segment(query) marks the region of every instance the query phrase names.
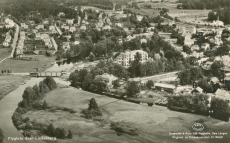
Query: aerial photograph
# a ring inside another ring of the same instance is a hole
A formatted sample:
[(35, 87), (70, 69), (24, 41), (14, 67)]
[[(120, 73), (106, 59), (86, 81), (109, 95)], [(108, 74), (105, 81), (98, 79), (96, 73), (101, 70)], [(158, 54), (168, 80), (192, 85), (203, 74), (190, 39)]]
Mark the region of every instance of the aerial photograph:
[(230, 4), (230, 0), (0, 0), (0, 143), (230, 143)]

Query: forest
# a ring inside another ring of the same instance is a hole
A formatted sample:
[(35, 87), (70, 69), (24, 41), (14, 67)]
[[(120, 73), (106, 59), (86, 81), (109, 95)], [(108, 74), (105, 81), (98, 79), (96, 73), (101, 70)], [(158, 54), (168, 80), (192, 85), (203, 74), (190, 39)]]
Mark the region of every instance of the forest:
[(179, 3), (182, 3), (182, 5), (180, 4), (178, 5), (182, 6), (183, 9), (206, 9), (204, 8), (209, 9), (214, 9), (219, 7), (223, 7), (230, 6), (230, 1), (228, 0), (179, 0)]

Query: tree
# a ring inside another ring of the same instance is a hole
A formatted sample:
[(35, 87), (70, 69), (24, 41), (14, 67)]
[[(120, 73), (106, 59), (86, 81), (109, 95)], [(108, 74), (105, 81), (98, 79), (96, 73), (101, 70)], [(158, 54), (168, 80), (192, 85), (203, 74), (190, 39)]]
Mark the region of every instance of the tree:
[(182, 45), (184, 45), (184, 37), (183, 37), (179, 35), (177, 38), (177, 44)]
[(188, 53), (186, 54), (191, 54), (192, 52), (190, 48), (191, 47), (189, 47), (186, 45), (184, 45), (183, 48), (183, 52)]
[(89, 59), (92, 63), (95, 59), (95, 55), (91, 52), (89, 56)]
[(80, 113), (84, 114), (87, 119), (92, 119), (94, 117), (98, 116), (102, 116), (102, 113), (98, 106), (98, 104), (97, 104), (95, 99), (93, 98), (91, 98), (88, 109), (82, 110), (82, 112)]
[(91, 73), (88, 73), (85, 77), (83, 82), (82, 83), (82, 88), (87, 91), (90, 89), (90, 85), (91, 85), (93, 81), (93, 77)]
[(95, 109), (99, 109), (98, 104), (96, 102), (95, 98), (91, 98), (88, 109), (89, 110)]
[(220, 47), (216, 50), (215, 54), (216, 56), (220, 56), (227, 55), (229, 54), (229, 50), (228, 46), (224, 46), (226, 45)]
[(149, 88), (147, 89), (151, 89), (154, 85), (154, 82), (152, 80), (148, 80), (146, 84), (146, 86)]
[(35, 94), (34, 99), (35, 100), (41, 99), (41, 96), (39, 87), (36, 83), (33, 87), (33, 90)]
[(57, 86), (57, 85), (55, 81), (52, 77), (48, 76), (43, 80), (44, 84), (46, 84), (50, 90), (52, 90), (58, 87)]
[(210, 71), (214, 77), (219, 77), (217, 78), (221, 79), (221, 75), (222, 75), (221, 69), (224, 68), (224, 65), (222, 61), (216, 61), (211, 65), (210, 70)]
[(46, 131), (47, 135), (52, 136), (50, 137), (55, 137), (55, 129), (52, 123), (48, 125)]
[(23, 100), (24, 100), (28, 103), (30, 104), (31, 103), (34, 101), (34, 96), (36, 96), (34, 90), (33, 91), (32, 87), (27, 87), (24, 91), (23, 96), (22, 94)]
[(40, 93), (47, 93), (49, 91), (49, 87), (42, 81), (38, 83), (40, 84), (39, 85)]
[(113, 83), (114, 88), (116, 88), (120, 87), (120, 84), (118, 79), (116, 80), (114, 80)]
[(47, 100), (44, 100), (43, 104), (43, 108), (42, 106), (43, 110), (46, 110), (48, 106), (47, 102), (45, 101)]
[(219, 111), (219, 113), (226, 112), (229, 106), (227, 101), (223, 100), (218, 98), (218, 95), (217, 97), (212, 99), (211, 104), (211, 111), (212, 109), (214, 113), (218, 113)]
[(3, 143), (4, 135), (2, 129), (0, 127), (0, 143)]
[(67, 137), (70, 138), (72, 138), (72, 133), (70, 129), (68, 132), (68, 133)]
[(134, 81), (131, 81), (130, 83), (129, 81), (126, 87), (126, 92), (127, 96), (132, 97), (137, 97), (137, 94), (140, 93), (140, 89), (138, 83)]

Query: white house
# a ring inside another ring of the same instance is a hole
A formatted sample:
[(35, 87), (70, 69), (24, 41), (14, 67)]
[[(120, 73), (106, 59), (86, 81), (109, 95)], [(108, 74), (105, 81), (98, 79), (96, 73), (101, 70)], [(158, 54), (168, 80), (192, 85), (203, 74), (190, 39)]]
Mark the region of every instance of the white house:
[(80, 27), (80, 31), (81, 30), (85, 31), (87, 29), (85, 25), (83, 25)]
[(66, 22), (66, 24), (71, 25), (73, 25), (74, 21), (74, 19), (67, 19)]
[(130, 62), (135, 60), (135, 56), (138, 52), (141, 56), (141, 58), (140, 62), (143, 63), (147, 61), (148, 59), (148, 53), (142, 50), (136, 50), (132, 51), (127, 51), (124, 53), (120, 53), (120, 54), (114, 61), (117, 63), (121, 64), (123, 66), (130, 66)]
[(214, 20), (212, 24), (210, 25), (217, 26), (224, 26), (224, 23), (223, 22), (219, 20), (219, 15), (216, 21)]
[(65, 16), (65, 13), (61, 12), (59, 12), (57, 16), (60, 17), (61, 16)]
[(200, 49), (201, 48), (197, 45), (193, 45), (191, 48), (191, 51), (196, 51)]
[(190, 56), (197, 58), (199, 58), (203, 57), (203, 52), (199, 52), (193, 51), (193, 52)]
[(75, 30), (76, 32), (76, 28), (74, 27), (70, 27), (69, 31), (73, 33)]
[(143, 39), (140, 40), (141, 44), (143, 43), (147, 43), (147, 40), (143, 38)]
[(24, 23), (21, 23), (21, 28), (28, 29), (28, 25)]
[(110, 31), (111, 30), (111, 26), (107, 25), (106, 25), (101, 28), (104, 30), (109, 30)]
[(51, 25), (50, 27), (49, 25), (49, 31), (55, 31), (55, 26)]
[(8, 47), (9, 46), (9, 42), (5, 41), (4, 40), (3, 45), (4, 47)]
[(210, 49), (210, 44), (206, 43), (204, 43), (201, 45), (201, 49), (208, 50)]

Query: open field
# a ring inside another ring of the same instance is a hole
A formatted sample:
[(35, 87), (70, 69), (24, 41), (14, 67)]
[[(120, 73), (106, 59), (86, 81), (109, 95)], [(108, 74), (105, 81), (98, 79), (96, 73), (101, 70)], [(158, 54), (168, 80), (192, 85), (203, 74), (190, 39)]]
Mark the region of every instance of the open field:
[[(111, 98), (101, 95), (90, 93), (70, 87), (54, 90), (47, 94), (45, 98), (49, 106), (56, 106), (70, 108), (76, 110), (76, 113), (72, 114), (62, 111), (50, 112), (42, 110), (38, 111), (30, 111), (24, 115), (29, 117), (32, 120), (36, 119), (37, 122), (41, 122), (46, 124), (53, 123), (55, 127), (65, 128), (67, 130), (71, 129), (73, 133), (73, 139), (60, 140), (56, 141), (60, 143), (77, 142), (85, 143), (83, 142), (114, 143), (125, 143), (123, 142), (132, 143), (164, 143), (171, 142), (182, 143), (186, 142), (197, 143), (202, 143), (206, 142), (213, 143), (217, 142), (222, 143), (229, 142), (230, 136), (227, 135), (220, 139), (172, 139), (172, 135), (169, 135), (170, 132), (193, 132), (192, 125), (197, 122), (202, 123), (205, 127), (203, 132), (229, 132), (230, 123), (223, 122), (221, 121), (203, 116), (171, 111), (165, 107), (157, 106), (149, 107)], [(87, 120), (81, 117), (80, 110), (88, 108), (89, 99), (95, 98), (103, 113), (103, 117), (98, 119), (98, 121)], [(139, 136), (132, 136), (125, 134), (118, 136), (114, 131), (110, 129), (110, 122), (124, 121), (131, 124), (138, 129)]]
[(38, 59), (37, 61), (33, 60), (29, 61), (17, 59), (8, 59), (1, 63), (0, 66), (0, 71), (3, 70), (9, 70), (13, 72), (11, 73), (17, 73), (30, 72), (34, 72), (38, 67), (38, 71), (43, 71), (52, 66), (51, 62), (55, 61), (55, 57), (48, 57), (41, 55), (37, 55), (39, 56), (30, 56), (34, 59)]
[(12, 49), (10, 48), (0, 48), (0, 61), (9, 56), (10, 56), (11, 52)]
[(0, 100), (7, 94), (18, 87), (23, 81), (29, 78), (30, 77), (20, 76), (4, 75), (0, 75)]

